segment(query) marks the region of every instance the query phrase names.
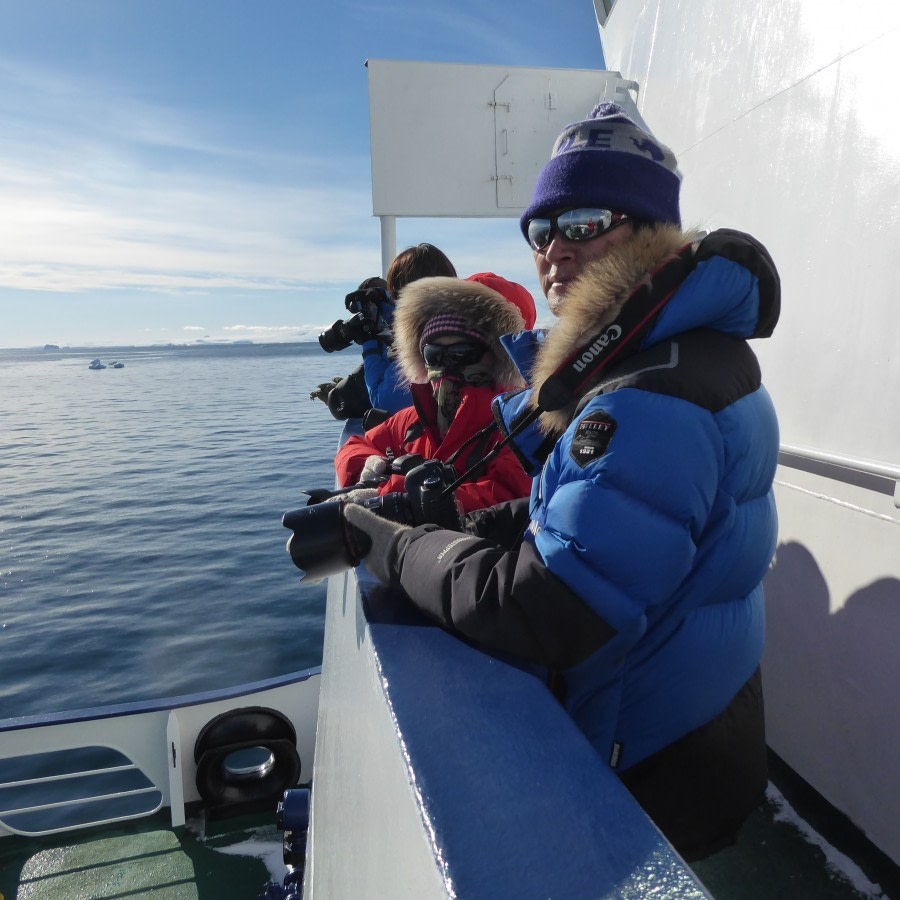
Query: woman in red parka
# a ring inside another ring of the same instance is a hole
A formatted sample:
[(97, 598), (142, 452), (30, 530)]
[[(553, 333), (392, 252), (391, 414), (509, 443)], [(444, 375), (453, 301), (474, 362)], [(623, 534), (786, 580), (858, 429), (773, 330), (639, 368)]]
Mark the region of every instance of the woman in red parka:
[[(404, 475), (386, 475), (390, 460), (414, 452), (426, 459), (437, 459), (452, 465), (458, 476), (470, 470), (502, 440), (494, 424), (490, 401), (497, 394), (524, 385), (521, 377), (499, 342), (499, 336), (532, 327), (535, 319), (535, 302), (526, 288), (490, 273), (481, 273), (466, 279), (435, 277), (416, 280), (400, 292), (394, 318), (394, 338), (401, 369), (410, 386), (413, 404), (360, 436), (351, 437), (338, 452), (335, 463), (340, 485), (384, 479), (378, 488), (354, 492), (354, 499), (404, 490)], [(506, 447), (484, 466), (478, 466), (456, 490), (457, 503), (463, 513), (529, 494), (531, 482), (510, 448)]]

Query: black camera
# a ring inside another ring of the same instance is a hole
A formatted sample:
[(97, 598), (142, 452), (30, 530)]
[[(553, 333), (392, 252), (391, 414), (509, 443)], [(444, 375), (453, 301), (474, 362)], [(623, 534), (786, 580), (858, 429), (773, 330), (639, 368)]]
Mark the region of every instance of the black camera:
[[(352, 529), (344, 515), (345, 502), (341, 495), (371, 484), (361, 484), (334, 491), (315, 489), (307, 492), (310, 498), (306, 507), (284, 513), (282, 524), (293, 532), (287, 546), (294, 564), (303, 571), (305, 580), (316, 581), (359, 564), (360, 558)], [(359, 504), (381, 517), (410, 526), (432, 523), (446, 529), (460, 531), (462, 527), (453, 492), (447, 489), (456, 480), (453, 468), (437, 460), (427, 460), (408, 471), (405, 478), (405, 492), (394, 492), (371, 498)]]
[(361, 343), (376, 336), (385, 324), (380, 317), (380, 304), (389, 298), (386, 291), (379, 287), (369, 287), (349, 293), (345, 298), (345, 308), (354, 315), (346, 320), (339, 320), (320, 334), (318, 339), (323, 351), (330, 353), (345, 349), (354, 343)]

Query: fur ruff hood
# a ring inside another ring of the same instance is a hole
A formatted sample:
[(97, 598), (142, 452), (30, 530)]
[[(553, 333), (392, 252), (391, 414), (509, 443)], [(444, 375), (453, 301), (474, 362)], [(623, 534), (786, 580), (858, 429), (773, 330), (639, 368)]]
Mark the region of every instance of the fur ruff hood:
[[(575, 348), (586, 342), (588, 338), (616, 320), (629, 296), (643, 284), (650, 281), (650, 273), (675, 256), (678, 250), (686, 244), (698, 241), (700, 236), (694, 232), (683, 232), (679, 227), (662, 225), (637, 232), (634, 239), (614, 248), (609, 255), (587, 267), (584, 273), (571, 287), (562, 306), (558, 323), (549, 331), (536, 356), (531, 381), (533, 386), (531, 405), (535, 408), (541, 385), (564, 363)], [(540, 413), (540, 429), (546, 433), (562, 433), (568, 425), (580, 398), (574, 398), (571, 404), (558, 410)]]
[(414, 281), (400, 291), (396, 307), (393, 326), (394, 344), (400, 366), (407, 383), (427, 383), (427, 372), (419, 347), (421, 336), (428, 321), (438, 314), (452, 313), (464, 319), (469, 327), (485, 336), (495, 358), (495, 385), (501, 390), (525, 386), (521, 376), (499, 341), (501, 335), (518, 332), (524, 328), (524, 322), (518, 309), (498, 292), (481, 283), (450, 277), (430, 277)]

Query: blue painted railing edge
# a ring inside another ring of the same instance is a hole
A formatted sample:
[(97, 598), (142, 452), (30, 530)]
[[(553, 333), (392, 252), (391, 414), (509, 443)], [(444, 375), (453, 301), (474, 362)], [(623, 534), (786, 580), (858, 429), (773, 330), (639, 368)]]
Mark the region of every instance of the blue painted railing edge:
[(35, 715), (0, 719), (0, 733), (17, 730), (147, 713), (157, 712), (231, 699), (304, 681), (321, 674), (321, 666), (317, 666), (258, 681), (208, 691), (151, 700), (136, 701)]
[(418, 795), (421, 814), (448, 896), (466, 898), (585, 897), (706, 897), (710, 896), (540, 681), (529, 674), (481, 652), (422, 619), (359, 570), (372, 649), (396, 727), (396, 737)]

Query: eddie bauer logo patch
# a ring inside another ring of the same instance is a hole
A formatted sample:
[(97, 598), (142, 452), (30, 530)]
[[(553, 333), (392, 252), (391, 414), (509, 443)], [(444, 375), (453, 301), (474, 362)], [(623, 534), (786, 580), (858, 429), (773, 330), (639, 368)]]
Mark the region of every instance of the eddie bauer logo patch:
[(573, 460), (582, 468), (605, 454), (617, 427), (616, 421), (610, 416), (603, 412), (595, 412), (580, 421), (576, 428), (570, 448), (570, 454)]

